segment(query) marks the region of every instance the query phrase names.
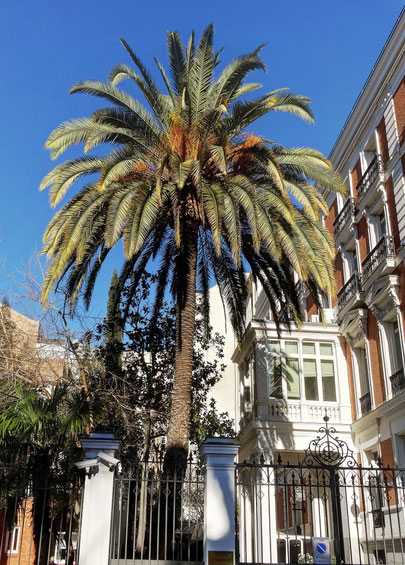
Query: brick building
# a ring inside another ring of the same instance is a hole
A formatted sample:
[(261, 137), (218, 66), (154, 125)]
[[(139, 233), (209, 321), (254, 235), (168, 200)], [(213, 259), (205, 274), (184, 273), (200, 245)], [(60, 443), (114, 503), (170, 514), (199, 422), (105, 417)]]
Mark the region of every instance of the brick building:
[[(325, 195), (330, 212), (324, 220), (336, 243), (335, 265), (337, 297), (325, 304), (326, 325), (321, 325), (313, 298), (305, 287), (297, 281), (297, 292), (301, 297), (306, 315), (303, 327), (277, 333), (266, 296), (260, 285), (251, 282), (247, 308), (246, 331), (242, 345), (235, 350), (232, 358), (237, 367), (236, 392), (238, 439), (240, 443), (239, 461), (275, 460), (280, 453), (283, 460), (295, 465), (304, 458), (308, 445), (316, 436), (324, 414), (356, 459), (367, 471), (363, 478), (368, 490), (367, 498), (355, 491), (348, 496), (346, 471), (342, 471), (346, 508), (341, 530), (342, 546), (347, 558), (354, 538), (358, 540), (351, 562), (394, 563), (403, 561), (405, 516), (392, 480), (379, 490), (383, 476), (375, 468), (405, 467), (405, 90), (405, 10), (397, 21), (330, 154), (330, 159), (349, 189), (346, 199), (329, 193)], [(269, 482), (268, 507), (272, 508), (271, 497), (276, 496), (276, 501), (273, 552), (275, 547), (280, 562), (290, 562), (307, 552), (312, 554), (311, 536), (326, 535), (321, 526), (328, 523), (326, 515), (330, 510), (325, 502), (325, 515), (321, 518), (303, 483), (300, 495), (301, 513), (293, 519), (291, 485), (282, 489)], [(245, 552), (251, 560), (266, 561), (261, 552), (246, 542)], [(259, 522), (252, 528), (264, 540), (268, 534)], [(403, 534), (387, 522), (394, 516)], [(261, 497), (249, 501), (248, 516)], [(363, 536), (373, 536), (373, 548)]]
[(333, 304), (336, 318), (344, 341), (353, 422), (352, 429), (355, 444), (363, 465), (380, 456), (384, 465), (398, 464), (405, 467), (405, 379), (404, 375), (405, 263), (405, 14), (402, 12), (344, 126), (330, 154), (330, 159), (344, 179), (348, 189), (347, 198), (329, 196), (330, 213), (325, 222), (334, 236), (337, 250), (335, 261), (338, 295)]
[(63, 340), (46, 338), (42, 334), (39, 321), (30, 318), (11, 308), (5, 308), (0, 305), (0, 330), (1, 334), (0, 353), (0, 376), (26, 385), (46, 386), (68, 376), (73, 372), (75, 366), (66, 344)]
[(312, 296), (302, 285), (296, 285), (306, 309), (306, 319), (302, 328), (277, 335), (275, 324), (270, 317), (268, 301), (261, 287), (252, 283), (248, 302), (246, 334), (242, 346), (236, 349), (232, 359), (238, 368), (237, 398), (238, 430), (241, 443), (241, 457), (246, 458), (267, 450), (300, 452), (308, 442), (326, 411), (332, 423), (358, 454), (364, 465), (380, 456), (384, 464), (405, 466), (405, 212), (405, 14), (403, 10), (385, 45), (330, 154), (330, 158), (347, 185), (348, 197), (326, 195), (330, 213), (324, 220), (336, 241), (336, 270), (337, 296), (326, 305), (327, 326), (321, 325)]

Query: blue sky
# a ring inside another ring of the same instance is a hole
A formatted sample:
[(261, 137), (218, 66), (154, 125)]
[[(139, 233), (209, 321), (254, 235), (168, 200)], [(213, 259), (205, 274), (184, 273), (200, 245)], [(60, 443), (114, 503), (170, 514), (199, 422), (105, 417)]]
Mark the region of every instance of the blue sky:
[[(192, 28), (198, 33), (213, 20), (216, 28), (216, 47), (226, 46), (220, 59), (225, 63), (232, 57), (250, 51), (263, 42), (269, 43), (261, 53), (269, 71), (255, 77), (267, 91), (284, 86), (312, 98), (317, 123), (312, 126), (285, 115), (275, 115), (261, 121), (255, 132), (290, 146), (312, 146), (328, 154), (402, 7), (402, 0), (277, 1), (273, 0), (194, 1), (96, 0), (35, 0), (2, 0), (0, 8), (0, 100), (2, 108), (0, 240), (0, 294), (13, 292), (6, 274), (23, 265), (35, 251), (40, 250), (42, 233), (53, 213), (49, 207), (47, 194), (37, 192), (40, 181), (53, 165), (44, 146), (47, 136), (59, 123), (70, 118), (86, 116), (99, 105), (97, 100), (81, 94), (68, 95), (72, 83), (87, 79), (105, 80), (113, 64), (130, 61), (118, 40), (123, 36), (148, 66), (153, 69), (153, 55), (166, 65), (165, 31), (178, 29), (186, 40)], [(119, 267), (122, 255), (118, 249), (107, 265), (97, 286), (92, 308), (92, 315), (103, 314), (108, 282), (114, 263)]]

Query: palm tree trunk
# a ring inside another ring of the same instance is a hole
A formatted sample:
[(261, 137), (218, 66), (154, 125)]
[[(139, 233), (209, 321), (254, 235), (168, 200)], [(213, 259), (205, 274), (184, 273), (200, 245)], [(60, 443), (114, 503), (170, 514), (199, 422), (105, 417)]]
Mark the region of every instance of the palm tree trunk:
[(178, 260), (180, 264), (178, 269), (184, 273), (185, 284), (182, 293), (178, 295), (176, 307), (176, 346), (175, 373), (173, 387), (172, 403), (167, 438), (167, 445), (165, 461), (173, 460), (178, 465), (187, 458), (189, 443), (189, 427), (191, 408), (191, 394), (194, 334), (195, 326), (196, 300), (197, 241), (197, 234), (195, 229), (189, 229), (188, 233), (189, 237), (184, 238), (183, 248)]

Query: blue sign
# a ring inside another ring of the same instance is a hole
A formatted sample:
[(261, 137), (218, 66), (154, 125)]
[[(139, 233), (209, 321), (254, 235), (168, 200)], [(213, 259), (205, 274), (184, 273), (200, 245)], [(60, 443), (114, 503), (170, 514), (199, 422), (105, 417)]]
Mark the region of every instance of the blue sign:
[(322, 565), (331, 565), (330, 543), (329, 538), (314, 537), (312, 538), (314, 563)]

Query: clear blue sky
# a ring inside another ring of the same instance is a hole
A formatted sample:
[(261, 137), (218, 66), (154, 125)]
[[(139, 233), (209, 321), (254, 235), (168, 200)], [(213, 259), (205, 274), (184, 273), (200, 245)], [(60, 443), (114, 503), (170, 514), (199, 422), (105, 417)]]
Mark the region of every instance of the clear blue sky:
[[(86, 79), (105, 80), (113, 64), (130, 61), (118, 40), (124, 37), (149, 67), (153, 68), (153, 55), (166, 64), (165, 31), (178, 29), (186, 40), (192, 28), (198, 34), (212, 20), (216, 27), (216, 47), (226, 46), (220, 59), (225, 63), (234, 56), (253, 50), (260, 43), (269, 42), (262, 53), (269, 72), (255, 77), (268, 90), (286, 86), (312, 98), (317, 124), (311, 126), (282, 114), (262, 120), (255, 132), (290, 146), (312, 146), (328, 154), (402, 7), (402, 0), (292, 0), (283, 2), (272, 0), (173, 1), (119, 0), (58, 0), (2, 0), (0, 8), (1, 152), (0, 262), (8, 273), (22, 265), (41, 245), (42, 233), (53, 212), (49, 207), (47, 194), (38, 192), (38, 184), (53, 165), (43, 145), (52, 129), (66, 119), (88, 115), (97, 105), (96, 99), (83, 95), (68, 95), (69, 88), (75, 82)], [(92, 314), (102, 313), (106, 297), (106, 287), (114, 262), (120, 267), (122, 254), (118, 251), (107, 266), (97, 287)], [(0, 294), (9, 291), (9, 282), (0, 274)]]

